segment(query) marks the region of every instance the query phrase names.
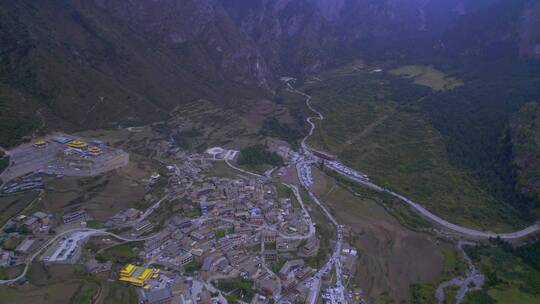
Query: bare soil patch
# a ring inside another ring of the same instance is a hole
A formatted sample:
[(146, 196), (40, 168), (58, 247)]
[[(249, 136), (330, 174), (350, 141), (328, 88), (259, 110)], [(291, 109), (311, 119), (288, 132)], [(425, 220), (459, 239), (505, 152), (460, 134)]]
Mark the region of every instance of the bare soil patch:
[(425, 283), (435, 281), (442, 274), (444, 263), (444, 245), (441, 245), (430, 235), (409, 230), (400, 225), (385, 209), (373, 200), (357, 198), (342, 188), (338, 187), (325, 198), (325, 202), (330, 206), (338, 221), (350, 227), (356, 235), (354, 243), (360, 254), (355, 282), (366, 292), (371, 302), (377, 299), (383, 299), (390, 303), (397, 303), (406, 302), (409, 298), (410, 293), (409, 288), (411, 284)]

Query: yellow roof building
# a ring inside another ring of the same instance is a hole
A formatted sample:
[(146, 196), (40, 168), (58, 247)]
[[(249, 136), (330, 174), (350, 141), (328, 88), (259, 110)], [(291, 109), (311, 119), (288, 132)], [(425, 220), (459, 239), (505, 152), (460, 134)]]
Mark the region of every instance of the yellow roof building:
[(79, 140), (73, 140), (67, 144), (68, 147), (76, 149), (84, 149), (88, 147), (88, 144)]
[(158, 277), (159, 271), (154, 269), (137, 266), (132, 264), (127, 264), (120, 272), (119, 281), (125, 282), (139, 287), (146, 287), (148, 280), (153, 279)]
[(34, 145), (36, 147), (45, 147), (48, 143), (47, 141), (43, 140), (39, 140), (35, 142)]
[(94, 147), (96, 146), (92, 147), (88, 150), (88, 151), (93, 154), (98, 154), (102, 152), (102, 149), (98, 147)]

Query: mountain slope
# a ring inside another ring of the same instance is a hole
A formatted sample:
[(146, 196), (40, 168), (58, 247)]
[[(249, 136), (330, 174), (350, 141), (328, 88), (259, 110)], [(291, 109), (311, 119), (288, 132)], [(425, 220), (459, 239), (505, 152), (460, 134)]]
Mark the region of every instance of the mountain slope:
[(517, 112), (513, 115), (509, 125), (508, 133), (511, 150), (510, 154), (511, 162), (512, 174), (515, 180), (515, 191), (528, 198), (531, 202), (531, 209), (537, 212), (540, 200), (540, 106), (536, 103), (532, 102), (526, 104)]
[[(163, 119), (173, 107), (203, 98), (225, 106), (238, 102), (238, 97), (268, 96), (277, 86), (279, 77), (286, 75), (301, 77), (359, 57), (399, 61), (426, 61), (449, 65), (457, 65), (480, 58), (489, 59), (503, 52), (511, 57), (510, 63), (520, 56), (536, 57), (539, 28), (537, 18), (540, 8), (529, 0), (508, 1), (496, 0), (249, 0), (128, 0), (92, 0), (16, 1), (0, 0), (0, 84), (11, 92), (0, 101), (4, 110), (0, 114), (3, 119), (22, 117), (30, 126), (43, 118), (48, 128), (89, 128), (111, 126), (119, 123), (138, 124)], [(494, 23), (494, 28), (480, 26)]]
[[(169, 110), (183, 103), (206, 97), (227, 105), (235, 96), (250, 95), (248, 88), (268, 87), (264, 65), (260, 60), (256, 50), (219, 10), (215, 10), (204, 1), (60, 1), (1, 1), (0, 6), (0, 59), (2, 63), (0, 70), (0, 82), (14, 91), (33, 96), (30, 109), (41, 109), (51, 123), (60, 121), (60, 125), (83, 126), (87, 128), (108, 126), (111, 122), (149, 122), (166, 116)], [(22, 99), (15, 96), (1, 100), (4, 105), (20, 104)], [(185, 24), (167, 24), (167, 20), (185, 20)], [(194, 20), (177, 19), (188, 13)], [(14, 112), (1, 112), (5, 118)], [(171, 4), (170, 8), (163, 6), (165, 2)]]

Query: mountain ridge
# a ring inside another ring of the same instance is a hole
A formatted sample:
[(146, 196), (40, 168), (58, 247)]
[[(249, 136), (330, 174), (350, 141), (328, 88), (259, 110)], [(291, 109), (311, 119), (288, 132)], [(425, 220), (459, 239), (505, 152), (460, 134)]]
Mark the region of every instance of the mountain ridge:
[[(540, 43), (535, 16), (540, 12), (540, 6), (528, 0), (520, 0), (510, 4), (500, 0), (386, 0), (382, 1), (364, 0), (279, 0), (165, 0), (147, 1), (61, 0), (37, 2), (28, 0), (14, 2), (3, 0), (0, 4), (0, 63), (0, 81), (4, 87), (17, 93), (3, 99), (2, 118), (13, 116), (37, 121), (36, 111), (40, 110), (51, 128), (88, 128), (109, 127), (119, 124), (142, 124), (165, 118), (174, 107), (203, 98), (213, 101), (219, 106), (229, 106), (244, 98), (271, 98), (281, 76), (288, 75), (300, 78), (359, 57), (400, 61), (431, 60), (436, 63), (444, 56), (457, 62), (490, 55), (487, 51), (495, 45), (495, 52), (508, 51), (511, 58), (536, 57)], [(495, 30), (479, 28), (473, 21), (479, 15), (488, 19), (502, 12), (501, 8), (512, 7), (505, 21)], [(468, 40), (468, 29), (473, 29), (479, 34)], [(17, 95), (29, 96), (24, 102)]]

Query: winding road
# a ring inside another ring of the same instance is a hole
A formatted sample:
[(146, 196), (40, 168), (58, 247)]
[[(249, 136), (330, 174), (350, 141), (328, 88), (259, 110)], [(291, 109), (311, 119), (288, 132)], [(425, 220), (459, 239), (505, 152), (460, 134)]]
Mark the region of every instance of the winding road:
[[(407, 204), (424, 217), (450, 230), (461, 234), (467, 237), (477, 239), (498, 238), (509, 240), (522, 238), (540, 231), (540, 223), (538, 222), (522, 230), (505, 233), (497, 233), (477, 230), (461, 226), (447, 221), (432, 213), (419, 204), (408, 198), (402, 195), (377, 185), (365, 178), (357, 178), (363, 174), (357, 172), (350, 174), (343, 171), (339, 170), (334, 166), (330, 167), (326, 167), (344, 176), (373, 190), (389, 194), (399, 199)], [(318, 116), (307, 117), (306, 121), (311, 125), (308, 135), (302, 140), (301, 145), (304, 154), (309, 154), (309, 157), (319, 160), (321, 158), (312, 153), (314, 152), (334, 157), (321, 151), (318, 151), (308, 146), (306, 142), (313, 134), (316, 127), (313, 119), (324, 120), (324, 116), (311, 105), (311, 96), (303, 92), (294, 89), (288, 81), (287, 85), (292, 92), (302, 95), (306, 98), (306, 106)]]

